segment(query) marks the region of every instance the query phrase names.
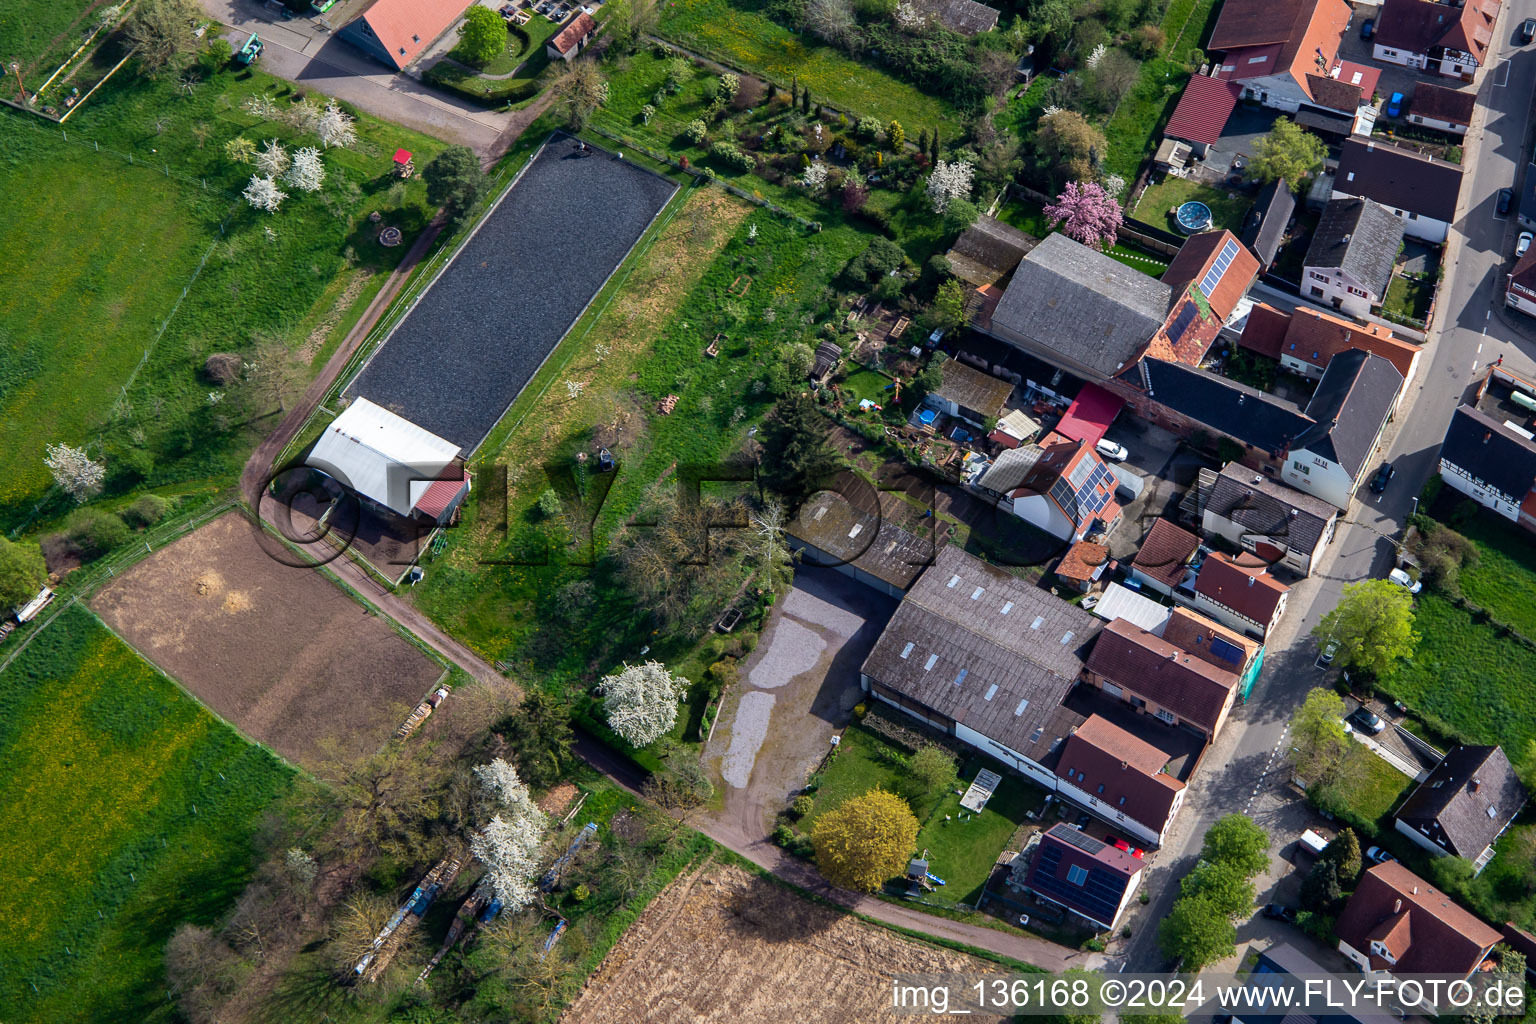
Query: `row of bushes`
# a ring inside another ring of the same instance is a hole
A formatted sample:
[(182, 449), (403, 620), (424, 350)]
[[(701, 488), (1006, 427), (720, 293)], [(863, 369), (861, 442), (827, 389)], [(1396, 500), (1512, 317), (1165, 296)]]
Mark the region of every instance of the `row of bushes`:
[(464, 71), (441, 60), (426, 72), (427, 80), (448, 91), (480, 104), (495, 107), (521, 102), (530, 99), (539, 93), (542, 87), (539, 82), (516, 78), (498, 80), (484, 78)]

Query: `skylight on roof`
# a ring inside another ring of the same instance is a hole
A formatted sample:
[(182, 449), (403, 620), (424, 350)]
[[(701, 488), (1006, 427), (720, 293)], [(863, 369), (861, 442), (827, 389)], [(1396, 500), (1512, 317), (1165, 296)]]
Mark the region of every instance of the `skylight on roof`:
[(1199, 290), (1209, 300), (1238, 252), (1239, 244), (1235, 239), (1228, 239), (1218, 256), (1199, 284)]
[(1037, 616), (1034, 620), (1030, 628), (1033, 630), (1038, 630), (1044, 621), (1043, 616)]
[(827, 507), (823, 506), (812, 515), (813, 521), (820, 521), (827, 511)]
[(1012, 600), (1004, 603), (1001, 609), (1001, 615), (1008, 615), (1014, 606)]
[(961, 685), (968, 674), (968, 669), (963, 668), (958, 672), (953, 684), (957, 686)]
[(856, 524), (849, 530), (848, 536), (850, 539), (856, 537), (862, 530), (862, 524)]
[(905, 644), (900, 656), (903, 659), (907, 659), (913, 650), (915, 645), (912, 641)]
[(991, 701), (995, 695), (998, 689), (998, 684), (991, 684), (989, 687), (984, 696), (984, 700)]
[(957, 575), (953, 575), (946, 585), (949, 588), (955, 588), (960, 581), (960, 577)]
[(925, 671), (930, 671), (936, 663), (938, 659), (937, 654), (930, 654), (925, 665)]
[(981, 596), (985, 589), (981, 587), (976, 587), (971, 596), (971, 600), (977, 600)]
[(1062, 645), (1066, 645), (1070, 643), (1074, 636), (1074, 632), (1069, 629), (1062, 637), (1060, 641)]
[(1027, 709), (1029, 702), (1027, 698), (1020, 700), (1014, 712), (1014, 716), (1020, 716)]

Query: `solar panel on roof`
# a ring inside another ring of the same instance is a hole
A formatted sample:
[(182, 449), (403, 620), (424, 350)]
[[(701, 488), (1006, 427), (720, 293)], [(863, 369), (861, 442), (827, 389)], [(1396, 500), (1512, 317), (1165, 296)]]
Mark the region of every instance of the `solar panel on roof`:
[(1091, 855), (1096, 855), (1105, 848), (1105, 844), (1078, 830), (1067, 825), (1057, 825), (1050, 831), (1049, 835), (1058, 840), (1075, 847)]
[(1167, 331), (1170, 342), (1176, 344), (1180, 341), (1198, 315), (1198, 308), (1191, 302), (1186, 302), (1181, 308), (1177, 317)]
[(1210, 649), (1213, 654), (1235, 665), (1241, 665), (1243, 658), (1243, 649), (1218, 636), (1211, 639)]
[(1238, 252), (1238, 243), (1233, 239), (1228, 239), (1218, 256), (1199, 284), (1199, 289), (1208, 300)]

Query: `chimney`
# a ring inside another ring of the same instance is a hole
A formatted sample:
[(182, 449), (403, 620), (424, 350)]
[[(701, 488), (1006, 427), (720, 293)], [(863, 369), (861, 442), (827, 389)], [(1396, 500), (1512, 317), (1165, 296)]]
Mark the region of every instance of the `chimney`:
[(1256, 577), (1252, 576), (1248, 576), (1248, 586), (1251, 587), (1255, 584)]
[(1397, 898), (1394, 902), (1393, 913), (1395, 914), (1401, 912), (1402, 906), (1402, 902), (1401, 898)]
[(1263, 479), (1261, 475), (1255, 474), (1252, 478), (1251, 483), (1256, 484), (1261, 483)]
[(1412, 895), (1418, 895), (1418, 886), (1414, 885), (1411, 890)]
[(1480, 787), (1480, 779), (1476, 778), (1473, 778), (1470, 783), (1469, 787), (1470, 791), (1474, 793), (1478, 791)]

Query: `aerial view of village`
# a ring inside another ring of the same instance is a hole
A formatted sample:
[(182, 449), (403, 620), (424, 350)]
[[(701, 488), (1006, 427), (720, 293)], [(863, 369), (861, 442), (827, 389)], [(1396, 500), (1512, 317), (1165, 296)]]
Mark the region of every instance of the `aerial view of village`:
[(1075, 1024), (1369, 1024), (1524, 1021), (1536, 961), (1536, 0), (0, 0), (0, 990), (5, 1024), (847, 1024), (946, 1016)]

